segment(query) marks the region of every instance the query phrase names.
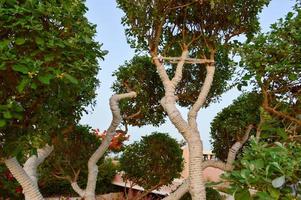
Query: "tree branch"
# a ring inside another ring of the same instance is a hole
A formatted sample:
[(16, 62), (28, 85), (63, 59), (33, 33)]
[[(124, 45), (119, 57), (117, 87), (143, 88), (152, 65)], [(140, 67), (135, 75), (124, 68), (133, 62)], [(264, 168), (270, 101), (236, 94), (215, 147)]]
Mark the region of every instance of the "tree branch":
[(270, 107), (268, 98), (268, 94), (267, 90), (263, 87), (262, 86), (263, 99), (264, 97), (263, 104), (263, 108), (268, 112), (271, 114), (280, 118), (286, 119), (295, 123), (299, 125), (300, 127), (301, 125), (301, 120), (298, 119), (293, 117), (286, 113), (278, 111), (275, 109), (271, 107)]
[(198, 112), (205, 102), (211, 87), (213, 82), (213, 79), (215, 71), (215, 66), (213, 65), (207, 65), (206, 68), (207, 72), (206, 77), (202, 86), (201, 91), (196, 101), (188, 113), (188, 122), (190, 126), (194, 129), (197, 129), (196, 119), (197, 115)]
[(151, 52), (152, 60), (153, 58), (154, 63), (156, 66), (157, 71), (163, 84), (165, 91), (167, 91), (168, 87), (169, 86), (171, 82), (165, 69), (164, 66), (163, 62), (160, 61), (161, 57), (160, 59), (157, 54), (155, 52)]
[(43, 148), (37, 150), (37, 155), (33, 155), (28, 158), (23, 167), (23, 168), (28, 175), (37, 186), (38, 182), (37, 184), (38, 180), (37, 173), (37, 168), (49, 155), (53, 150), (53, 146), (49, 146), (47, 143)]
[(188, 51), (187, 47), (185, 45), (184, 47), (184, 51), (183, 49), (182, 54), (178, 61), (175, 74), (171, 81), (175, 88), (176, 88), (177, 84), (181, 81), (182, 77), (182, 73), (184, 64), (185, 64), (185, 60), (187, 57), (189, 52)]
[(104, 154), (108, 148), (112, 139), (116, 132), (116, 129), (120, 123), (122, 119), (120, 112), (119, 105), (119, 101), (126, 98), (132, 98), (136, 97), (136, 92), (128, 92), (130, 93), (119, 94), (113, 95), (110, 99), (110, 108), (113, 116), (112, 119), (111, 123), (107, 131), (107, 133), (101, 144), (95, 152), (93, 153), (88, 162), (88, 178), (86, 190), (86, 193), (95, 193), (96, 181), (97, 176), (98, 172), (98, 168), (96, 164), (99, 160)]
[(150, 193), (152, 191), (156, 189), (162, 185), (162, 184), (160, 181), (159, 183), (149, 189), (144, 191), (139, 195), (132, 200), (140, 200)]
[(79, 187), (78, 183), (76, 182), (78, 181), (73, 181), (75, 182), (71, 182), (71, 185), (73, 189), (80, 197), (84, 197), (85, 195), (85, 191)]
[(212, 167), (220, 169), (224, 171), (231, 171), (233, 168), (233, 163), (238, 152), (248, 139), (251, 131), (254, 127), (253, 125), (249, 125), (247, 128), (245, 133), (243, 137), (233, 145), (232, 146), (229, 151), (226, 163), (221, 161), (212, 160), (208, 160), (203, 162), (203, 170), (207, 168), (208, 167)]
[(172, 200), (179, 199), (183, 196), (188, 192), (189, 192), (189, 186), (188, 179), (185, 179), (181, 185), (174, 191), (169, 195), (166, 197), (162, 199), (165, 200)]

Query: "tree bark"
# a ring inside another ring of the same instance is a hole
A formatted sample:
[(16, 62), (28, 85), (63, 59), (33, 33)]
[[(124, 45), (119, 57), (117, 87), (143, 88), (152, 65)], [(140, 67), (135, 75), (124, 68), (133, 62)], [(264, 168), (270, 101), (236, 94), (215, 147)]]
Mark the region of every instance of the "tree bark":
[[(209, 91), (212, 84), (214, 73), (214, 66), (209, 65), (206, 67), (207, 73), (204, 83), (197, 101), (193, 106), (189, 113), (188, 122), (184, 120), (181, 114), (176, 106), (176, 102), (177, 98), (175, 95), (175, 89), (177, 85), (181, 80), (183, 67), (188, 54), (188, 49), (184, 48), (181, 56), (177, 65), (176, 71), (174, 76), (171, 81), (167, 75), (167, 74), (163, 64), (158, 57), (155, 52), (151, 52), (151, 54), (164, 87), (165, 91), (165, 96), (161, 99), (161, 104), (165, 111), (166, 111), (169, 118), (174, 125), (183, 136), (187, 142), (189, 149), (189, 179), (188, 183), (189, 187), (189, 191), (192, 197), (192, 200), (205, 200), (206, 196), (205, 187), (202, 173), (203, 147), (200, 135), (197, 127), (196, 118), (198, 112), (204, 103)], [(181, 195), (177, 195), (177, 197)]]
[[(49, 155), (53, 150), (53, 146), (49, 146), (48, 143), (44, 148), (40, 149), (37, 150), (38, 155), (32, 155), (32, 156), (28, 158), (23, 167), (24, 170), (36, 186), (38, 189), (38, 182), (37, 169), (40, 164), (44, 162), (44, 161)], [(31, 200), (31, 199), (28, 195), (25, 190), (23, 191), (25, 198), (25, 200)]]
[(22, 186), (23, 192), (25, 195), (26, 193), (26, 198), (32, 200), (42, 200), (44, 199), (40, 192), (39, 191), (39, 187), (38, 189), (37, 185), (30, 177), (21, 166), (15, 157), (13, 157), (5, 160), (5, 164), (12, 174), (20, 184)]
[[(237, 154), (237, 153), (245, 143), (248, 140), (250, 132), (254, 127), (253, 125), (249, 125), (246, 130), (246, 132), (242, 139), (236, 142), (231, 148), (228, 153), (227, 161), (226, 163), (221, 161), (211, 160), (204, 161), (202, 165), (202, 170), (206, 169), (208, 167), (212, 167), (220, 169), (224, 171), (231, 171), (233, 168), (233, 163)], [(189, 192), (189, 184), (188, 180), (184, 180), (180, 187), (179, 187), (173, 192), (168, 196), (163, 199), (164, 200), (172, 200), (179, 199), (188, 192)]]
[(116, 130), (122, 119), (120, 112), (119, 105), (119, 101), (126, 98), (132, 98), (136, 97), (136, 93), (134, 92), (129, 92), (129, 93), (113, 95), (110, 99), (110, 108), (113, 116), (112, 121), (107, 131), (107, 133), (101, 144), (95, 152), (93, 153), (88, 162), (88, 176), (87, 185), (85, 189), (86, 190), (81, 189), (78, 185), (76, 181), (76, 180), (71, 183), (72, 187), (74, 190), (76, 192), (82, 197), (86, 200), (95, 200), (95, 194), (96, 184), (98, 172), (98, 167), (97, 163), (99, 160), (104, 154), (108, 148), (116, 132)]
[(189, 192), (189, 184), (188, 180), (184, 180), (184, 182), (173, 192), (168, 196), (163, 199), (164, 200), (175, 200), (179, 199), (183, 196), (188, 192)]
[(240, 149), (241, 149), (248, 139), (251, 131), (254, 127), (253, 125), (249, 125), (246, 130), (244, 135), (239, 141), (235, 142), (229, 150), (227, 158), (227, 161), (225, 162), (213, 160), (208, 160), (203, 163), (203, 170), (208, 167), (212, 167), (220, 169), (224, 171), (231, 171), (233, 168), (233, 164), (235, 160), (237, 154)]

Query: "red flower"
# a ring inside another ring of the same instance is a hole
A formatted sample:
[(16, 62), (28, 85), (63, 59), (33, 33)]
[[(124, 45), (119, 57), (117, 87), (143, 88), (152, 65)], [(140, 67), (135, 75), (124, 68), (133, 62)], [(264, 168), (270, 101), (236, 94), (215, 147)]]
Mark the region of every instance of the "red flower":
[(5, 177), (6, 175), (7, 180), (12, 181), (14, 178), (10, 171), (7, 170), (5, 173)]
[[(115, 135), (112, 139), (111, 144), (110, 142), (109, 149), (115, 151), (116, 151), (120, 150), (122, 146), (124, 141), (127, 140), (128, 140), (129, 136), (126, 136), (126, 133), (122, 131), (118, 130), (117, 130)], [(99, 130), (100, 129), (93, 129), (93, 132), (94, 134), (102, 139), (104, 139), (106, 136), (107, 132), (106, 130), (101, 133)]]
[(23, 190), (21, 186), (17, 186), (19, 187), (16, 187), (15, 192), (18, 193), (22, 193)]

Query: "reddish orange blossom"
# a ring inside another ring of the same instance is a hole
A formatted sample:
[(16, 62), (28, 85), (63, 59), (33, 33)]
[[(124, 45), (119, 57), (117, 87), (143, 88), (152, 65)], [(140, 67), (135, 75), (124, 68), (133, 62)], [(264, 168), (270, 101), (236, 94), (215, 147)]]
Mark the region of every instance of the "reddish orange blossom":
[[(109, 146), (109, 149), (113, 151), (118, 151), (122, 148), (123, 144), (123, 142), (129, 139), (129, 135), (126, 135), (126, 133), (120, 130), (117, 130)], [(102, 139), (104, 139), (107, 133), (107, 132), (105, 129), (102, 133), (98, 130), (100, 129), (93, 129), (94, 134)]]

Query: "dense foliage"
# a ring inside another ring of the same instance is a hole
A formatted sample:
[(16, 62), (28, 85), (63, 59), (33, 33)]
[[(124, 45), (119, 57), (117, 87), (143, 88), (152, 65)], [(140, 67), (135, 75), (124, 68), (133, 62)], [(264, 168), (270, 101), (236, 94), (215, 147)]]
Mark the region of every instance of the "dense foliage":
[(97, 59), (103, 57), (105, 53), (100, 50), (101, 45), (94, 41), (95, 26), (89, 23), (84, 15), (87, 9), (82, 1), (62, 1), (14, 0), (12, 1), (1, 1), (0, 6), (0, 73), (0, 156), (19, 155), (22, 150), (35, 149), (47, 142), (51, 142), (51, 137), (57, 134), (69, 125), (78, 121), (86, 106), (92, 103), (95, 96), (95, 90), (98, 83), (96, 76), (99, 70)]
[(144, 136), (141, 141), (132, 144), (127, 146), (120, 159), (120, 168), (124, 173), (124, 178), (131, 181), (136, 184), (146, 189), (152, 188), (152, 190), (171, 183), (174, 178), (180, 177), (180, 173), (182, 172), (183, 166), (182, 150), (176, 140), (164, 133), (155, 132), (148, 136)]
[[(245, 149), (241, 158), (237, 163), (237, 169), (225, 175), (224, 178), (231, 183), (229, 191), (234, 195), (235, 199), (239, 200), (242, 199), (246, 200), (253, 199), (282, 199), (284, 200), (296, 199), (301, 199), (301, 186), (300, 182), (301, 176), (301, 147), (300, 143), (293, 142), (289, 143), (281, 143), (277, 142), (270, 144), (263, 142), (257, 142), (254, 138), (251, 142), (250, 146)], [(251, 196), (249, 189), (255, 190)]]
[(126, 62), (124, 65), (120, 66), (118, 70), (113, 74), (117, 79), (114, 83), (112, 87), (113, 91), (117, 93), (123, 93), (128, 91), (126, 90), (132, 90), (137, 93), (137, 97), (130, 101), (122, 101), (120, 104), (121, 113), (126, 116), (124, 118), (124, 123), (133, 125), (140, 126), (148, 124), (152, 124), (158, 126), (165, 122), (164, 118), (163, 109), (159, 103), (159, 100), (163, 97), (164, 93), (163, 87), (162, 83), (150, 58), (146, 56), (135, 56), (130, 62)]
[(220, 112), (217, 115), (213, 120), (211, 124), (211, 129), (210, 133), (212, 138), (211, 143), (213, 147), (213, 152), (215, 153), (216, 157), (224, 161), (227, 159), (228, 153), (229, 150), (236, 141), (240, 141), (240, 139), (244, 136), (247, 126), (252, 124), (254, 125), (258, 125), (260, 120), (260, 107), (262, 103), (262, 99), (261, 95), (254, 92), (250, 93), (246, 93), (237, 98), (232, 104), (225, 108)]

